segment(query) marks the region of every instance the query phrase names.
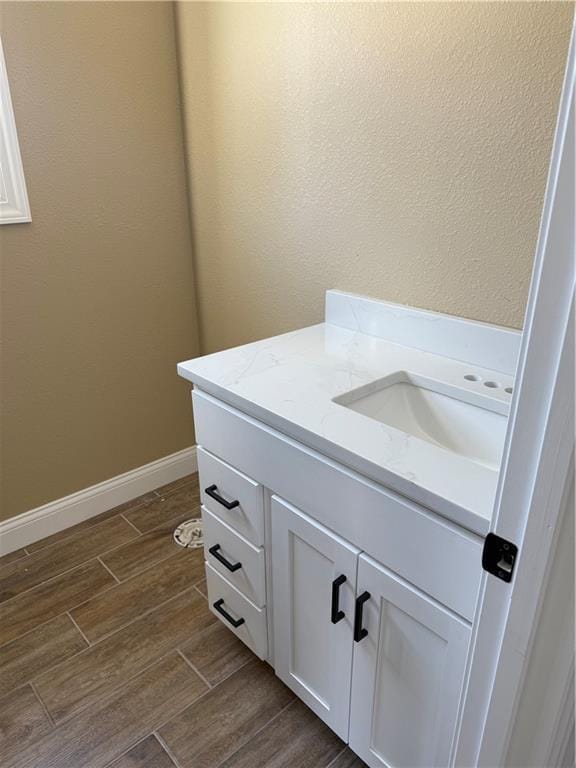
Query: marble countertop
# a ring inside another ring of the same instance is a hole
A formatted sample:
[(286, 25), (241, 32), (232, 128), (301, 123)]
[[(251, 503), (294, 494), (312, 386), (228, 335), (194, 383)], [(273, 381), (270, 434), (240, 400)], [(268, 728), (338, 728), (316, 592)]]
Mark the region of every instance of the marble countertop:
[(511, 398), (502, 391), (514, 383), (511, 376), (349, 329), (325, 323), (178, 364), (178, 373), (201, 389), (371, 479), (480, 535), (488, 533), (498, 478), (495, 470), (334, 403), (333, 398), (399, 370), (404, 370), (459, 386), (482, 389), (481, 383), (464, 381), (464, 376), (473, 372), (485, 380), (496, 378), (502, 385), (493, 395), (501, 404)]

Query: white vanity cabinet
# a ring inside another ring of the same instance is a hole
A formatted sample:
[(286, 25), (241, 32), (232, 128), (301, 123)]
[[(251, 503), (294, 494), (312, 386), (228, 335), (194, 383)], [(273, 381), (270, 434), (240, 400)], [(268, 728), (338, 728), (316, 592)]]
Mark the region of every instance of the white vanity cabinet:
[(261, 658), (273, 665), (278, 676), (372, 768), (425, 768), (450, 766), (474, 610), (481, 578), (482, 539), (371, 482), (211, 396), (195, 390), (194, 405), (205, 532), (208, 596), (211, 610)]

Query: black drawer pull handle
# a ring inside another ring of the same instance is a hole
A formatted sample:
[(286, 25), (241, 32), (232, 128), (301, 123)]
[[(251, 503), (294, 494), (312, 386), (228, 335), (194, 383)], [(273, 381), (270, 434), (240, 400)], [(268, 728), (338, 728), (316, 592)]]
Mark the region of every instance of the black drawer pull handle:
[(222, 548), (220, 544), (216, 544), (209, 548), (209, 553), (216, 559), (226, 567), (229, 571), (234, 572), (240, 569), (242, 566), (241, 562), (231, 563), (218, 551)]
[(365, 591), (356, 599), (354, 625), (354, 641), (359, 642), (368, 635), (368, 630), (362, 627), (363, 619), (363, 606), (365, 602), (369, 600), (371, 596), (369, 592)]
[(346, 576), (343, 574), (333, 580), (332, 585), (331, 615), (331, 621), (334, 625), (345, 618), (345, 613), (339, 609), (339, 594), (340, 586), (344, 584), (347, 580)]
[(244, 618), (234, 619), (222, 606), (224, 603), (224, 599), (220, 599), (213, 604), (214, 609), (221, 615), (235, 628), (239, 627), (246, 622)]
[(217, 486), (218, 485), (214, 484), (204, 489), (208, 495), (227, 509), (230, 510), (238, 507), (240, 503), (238, 499), (230, 502), (226, 501), (217, 491)]

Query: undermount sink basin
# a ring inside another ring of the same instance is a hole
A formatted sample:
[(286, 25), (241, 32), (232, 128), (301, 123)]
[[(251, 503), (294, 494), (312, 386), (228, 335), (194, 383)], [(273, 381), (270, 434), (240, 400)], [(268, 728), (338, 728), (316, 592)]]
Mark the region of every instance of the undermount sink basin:
[(404, 371), (400, 371), (334, 398), (334, 402), (358, 413), (467, 458), (492, 469), (499, 470), (507, 423), (508, 404), (467, 389), (436, 381)]

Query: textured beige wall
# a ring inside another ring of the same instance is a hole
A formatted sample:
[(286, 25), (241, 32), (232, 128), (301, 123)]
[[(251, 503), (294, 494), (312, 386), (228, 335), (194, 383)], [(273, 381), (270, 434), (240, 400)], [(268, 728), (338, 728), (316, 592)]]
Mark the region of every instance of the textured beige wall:
[(197, 347), (191, 251), (185, 184), (172, 4), (168, 3), (15, 3), (1, 3), (1, 28), (33, 217), (32, 224), (4, 226), (0, 232), (2, 275), (2, 518), (6, 518), (193, 444), (188, 387), (175, 376), (176, 361), (193, 356)]
[(520, 328), (522, 324), (573, 10), (567, 3), (425, 3), (309, 4), (179, 3), (177, 18), (192, 201), (202, 347), (210, 351), (322, 320), (323, 290), (332, 287)]

